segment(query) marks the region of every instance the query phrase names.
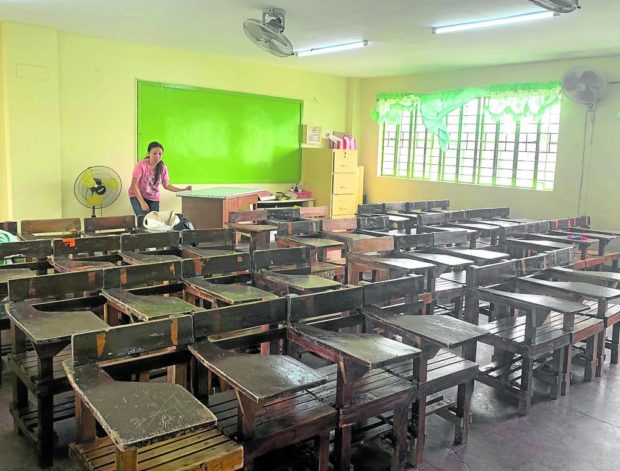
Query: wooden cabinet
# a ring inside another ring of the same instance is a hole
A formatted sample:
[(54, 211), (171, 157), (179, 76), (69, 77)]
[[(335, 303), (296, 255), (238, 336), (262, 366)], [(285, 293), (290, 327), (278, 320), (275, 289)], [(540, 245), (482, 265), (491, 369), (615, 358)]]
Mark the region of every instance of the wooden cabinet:
[(302, 161), (301, 184), (302, 188), (311, 192), (317, 206), (328, 206), (330, 217), (351, 217), (355, 215), (358, 202), (361, 197), (359, 183), (358, 150), (338, 150), (315, 148), (303, 148), (302, 153)]

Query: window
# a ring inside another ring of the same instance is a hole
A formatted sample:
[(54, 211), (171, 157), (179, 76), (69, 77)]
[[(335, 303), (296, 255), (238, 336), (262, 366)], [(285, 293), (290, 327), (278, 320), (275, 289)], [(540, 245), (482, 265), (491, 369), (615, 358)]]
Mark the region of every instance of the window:
[(528, 117), (515, 121), (509, 117), (497, 122), (488, 118), (484, 111), (488, 97), (480, 97), (470, 101), (460, 108), (448, 114), (446, 123), (451, 139), (446, 152), (440, 150), (438, 137), (425, 129), (417, 106), (413, 111), (403, 111), (399, 124), (383, 124), (380, 128), (380, 175), (444, 182), (513, 187), (553, 191), (561, 105), (559, 101), (547, 109), (539, 121)]

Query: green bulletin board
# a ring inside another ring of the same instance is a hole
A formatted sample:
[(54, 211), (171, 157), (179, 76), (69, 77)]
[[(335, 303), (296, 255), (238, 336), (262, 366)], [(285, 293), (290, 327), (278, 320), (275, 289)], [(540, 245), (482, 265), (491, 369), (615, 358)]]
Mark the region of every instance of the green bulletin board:
[(303, 102), (298, 100), (143, 81), (138, 81), (138, 108), (137, 119), (138, 141), (138, 160), (146, 156), (148, 143), (152, 141), (160, 141), (165, 149), (163, 159), (168, 167), (172, 183), (204, 184), (209, 183), (291, 183), (299, 181), (301, 153), (300, 142)]

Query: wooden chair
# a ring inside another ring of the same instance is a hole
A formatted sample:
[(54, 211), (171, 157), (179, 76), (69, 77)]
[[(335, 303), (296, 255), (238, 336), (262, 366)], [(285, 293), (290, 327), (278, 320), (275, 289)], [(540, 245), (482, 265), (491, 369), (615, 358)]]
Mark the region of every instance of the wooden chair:
[(235, 236), (233, 228), (227, 228), (223, 229), (209, 229), (181, 231), (181, 249), (183, 257), (202, 258), (207, 258), (213, 256), (229, 255), (235, 253)]
[(308, 220), (304, 221), (278, 222), (277, 227), (276, 244), (278, 248), (295, 247), (310, 247), (311, 253), (311, 273), (333, 279), (337, 281), (343, 281), (345, 274), (345, 262), (342, 257), (342, 252), (344, 244), (341, 242), (320, 237), (321, 227), (321, 220)]
[[(461, 320), (442, 315), (421, 316), (419, 303), (410, 295), (422, 290), (422, 281), (420, 277), (407, 277), (399, 279), (364, 285), (364, 306), (361, 313), (366, 317), (367, 330), (372, 330), (390, 338), (398, 339), (421, 350), (418, 394), (413, 410), (411, 429), (413, 440), (411, 450), (413, 464), (419, 466), (424, 463), (425, 418), (432, 414), (438, 414), (455, 423), (454, 446), (467, 445), (471, 400), (475, 378), (478, 373), (478, 366), (475, 362), (475, 343), (488, 334), (486, 330)], [(412, 366), (408, 361), (388, 368), (392, 373), (409, 380), (414, 378)], [(441, 396), (430, 399), (430, 395), (435, 395), (457, 386), (456, 403)], [(462, 355), (455, 355), (454, 349), (462, 349)]]
[[(246, 470), (251, 470), (255, 459), (271, 451), (310, 440), (314, 440), (317, 459), (316, 470), (327, 471), (329, 455), (329, 434), (337, 425), (337, 411), (316, 398), (308, 389), (326, 382), (326, 377), (291, 357), (284, 355), (267, 355), (240, 353), (233, 351), (257, 346), (266, 341), (284, 342), (286, 329), (276, 328), (257, 333), (258, 326), (285, 324), (287, 317), (287, 299), (280, 299), (236, 305), (204, 311), (193, 316), (196, 341), (189, 349), (201, 367), (196, 370), (195, 381), (205, 381), (206, 375), (200, 371), (203, 367), (229, 385), (233, 390), (223, 390), (210, 395), (208, 401), (210, 409), (216, 414), (220, 427), (226, 435), (236, 438), (243, 444)], [(214, 337), (225, 337), (220, 340), (209, 340)], [(199, 384), (194, 385), (195, 390), (200, 389)], [(233, 338), (232, 331), (237, 333)]]
[[(140, 469), (162, 470), (169, 469), (240, 469), (243, 465), (243, 452), (241, 446), (228, 438), (217, 428), (215, 415), (188, 392), (183, 386), (187, 369), (179, 368), (173, 384), (120, 381), (114, 378), (120, 362), (125, 377), (128, 371), (143, 372), (153, 368), (177, 364), (181, 353), (187, 362), (186, 346), (193, 341), (192, 317), (185, 316), (139, 324), (109, 328), (74, 336), (72, 342), (73, 357), (63, 363), (76, 397), (75, 403), (77, 439), (70, 447), (70, 454), (81, 470), (110, 469), (133, 471)], [(106, 432), (106, 437), (96, 437), (96, 423)]]
[(125, 216), (113, 216), (84, 218), (83, 222), (84, 228), (83, 234), (86, 236), (117, 235), (125, 233), (132, 233), (136, 231), (136, 219), (134, 215), (127, 215)]
[(177, 261), (181, 259), (180, 240), (180, 233), (176, 231), (169, 232), (130, 234), (121, 234), (121, 255), (125, 263), (130, 264), (172, 262)]
[(331, 279), (311, 273), (311, 252), (310, 247), (295, 247), (286, 249), (266, 250), (257, 250), (252, 254), (253, 262), (253, 282), (255, 287), (281, 295), (292, 293), (307, 293), (341, 288), (342, 284)]
[[(202, 309), (182, 299), (184, 286), (182, 282), (183, 272), (183, 262), (179, 261), (142, 264), (118, 267), (105, 270), (104, 275), (104, 289), (100, 292), (105, 300), (104, 317), (110, 325), (116, 325), (122, 320), (132, 322), (145, 322), (165, 317), (180, 316), (191, 314)], [(193, 268), (195, 263), (190, 259), (183, 261)]]
[[(13, 398), (10, 409), (16, 429), (31, 443), (37, 452), (40, 466), (47, 467), (52, 464), (54, 445), (54, 422), (73, 417), (73, 396), (65, 394), (71, 389), (60, 363), (72, 354), (68, 347), (73, 334), (100, 329), (107, 325), (93, 312), (100, 309), (101, 302), (96, 295), (103, 285), (103, 271), (91, 271), (39, 276), (31, 278), (9, 280), (9, 302), (7, 312), (11, 322), (12, 348), (7, 363), (14, 375)], [(30, 343), (34, 349), (27, 348)]]
[[(587, 310), (588, 306), (552, 296), (515, 292), (518, 277), (538, 271), (542, 267), (559, 265), (572, 259), (572, 249), (519, 260), (515, 260), (482, 267), (467, 267), (467, 287), (465, 315), (469, 322), (477, 324), (478, 316), (478, 304), (480, 300), (491, 302), (496, 312), (495, 320), (483, 326), (490, 334), (481, 341), (495, 347), (494, 363), (482, 368), (478, 380), (490, 386), (501, 389), (519, 398), (519, 413), (524, 416), (529, 413), (533, 388), (534, 361), (553, 356), (551, 376), (551, 398), (558, 398), (570, 372), (565, 369), (571, 362), (565, 360), (565, 355), (570, 352), (570, 346), (579, 341), (587, 341), (591, 357), (596, 355), (597, 327), (591, 327), (601, 322), (578, 314)], [(520, 312), (525, 315), (517, 316), (515, 312)]]
[(21, 237), (26, 240), (44, 238), (79, 237), (81, 232), (81, 220), (78, 218), (63, 218), (59, 219), (22, 220), (20, 224)]
[(284, 221), (296, 221), (300, 220), (300, 208), (274, 208), (249, 211), (241, 211), (229, 213), (229, 218), (228, 227), (233, 228), (238, 242), (242, 236), (250, 238), (249, 251), (268, 249), (271, 239), (271, 234), (277, 230), (277, 223)]
[(224, 255), (214, 256), (204, 259), (199, 271), (192, 270), (189, 274), (186, 268), (183, 279), (185, 300), (195, 305), (206, 306), (212, 308), (236, 304), (252, 302), (277, 298), (274, 294), (252, 286), (250, 254), (238, 252), (231, 255)]
[(342, 219), (326, 219), (322, 220), (322, 225), (321, 236), (328, 239), (338, 241), (343, 243), (345, 248), (344, 255), (351, 253), (361, 253), (375, 251), (385, 251), (393, 249), (394, 242), (392, 236), (374, 236), (357, 232), (357, 223), (356, 219), (350, 218), (344, 218)]
[[(539, 283), (543, 282), (546, 289), (563, 296), (583, 298), (590, 309), (583, 314), (604, 320), (604, 327), (599, 333), (598, 340), (596, 346), (597, 351), (595, 368), (595, 373), (597, 377), (601, 376), (605, 358), (605, 347), (611, 350), (610, 364), (617, 364), (620, 345), (620, 306), (617, 301), (620, 296), (620, 274), (613, 272), (592, 271), (594, 272), (578, 271), (560, 267), (553, 267), (536, 275), (537, 279), (528, 281)], [(605, 334), (608, 328), (612, 328), (612, 338), (608, 341)], [(592, 366), (587, 367), (588, 372), (583, 379), (590, 380)], [(592, 357), (587, 360), (593, 362)]]
[[(312, 394), (335, 408), (339, 411), (334, 450), (336, 469), (349, 470), (354, 426), (375, 417), (389, 413), (393, 414), (392, 431), (395, 445), (391, 465), (392, 470), (404, 469), (407, 451), (407, 425), (410, 406), (417, 390), (414, 383), (399, 378), (385, 370), (392, 365), (407, 361), (412, 363), (417, 378), (417, 366), (420, 355), (420, 350), (375, 334), (339, 332), (338, 329), (352, 326), (351, 321), (360, 322), (350, 313), (356, 314), (363, 302), (362, 288), (358, 287), (335, 291), (291, 297), (289, 301), (289, 321), (288, 344), (308, 351), (328, 361), (332, 364), (317, 371), (328, 375), (329, 379), (325, 385), (311, 389)], [(322, 322), (321, 317), (329, 319)]]
[(53, 251), (54, 255), (50, 259), (50, 263), (56, 272), (83, 271), (113, 267), (120, 263), (122, 259), (119, 254), (120, 248), (120, 236), (96, 236), (81, 238), (66, 238), (53, 240)]

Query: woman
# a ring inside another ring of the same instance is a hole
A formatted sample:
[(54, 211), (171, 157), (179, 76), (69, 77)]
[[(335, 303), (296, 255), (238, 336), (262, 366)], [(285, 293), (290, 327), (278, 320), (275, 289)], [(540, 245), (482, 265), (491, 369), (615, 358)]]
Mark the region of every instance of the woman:
[(182, 189), (169, 184), (169, 176), (167, 168), (162, 160), (163, 146), (157, 142), (151, 142), (148, 146), (148, 155), (141, 161), (136, 164), (132, 174), (132, 181), (128, 192), (130, 197), (130, 201), (135, 214), (140, 218), (152, 211), (159, 211), (159, 207), (160, 193), (159, 188), (160, 184), (166, 189), (173, 192), (183, 191), (192, 189), (191, 184)]

